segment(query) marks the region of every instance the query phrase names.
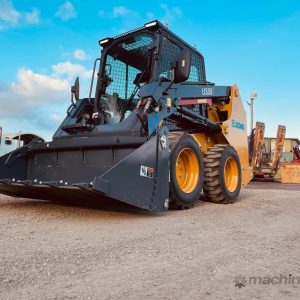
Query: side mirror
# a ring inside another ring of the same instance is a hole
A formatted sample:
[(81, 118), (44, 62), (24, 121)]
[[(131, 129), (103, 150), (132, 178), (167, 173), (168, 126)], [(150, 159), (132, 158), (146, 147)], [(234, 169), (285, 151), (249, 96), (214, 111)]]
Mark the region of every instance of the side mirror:
[(177, 59), (173, 62), (172, 67), (174, 74), (174, 83), (180, 83), (186, 81), (188, 78), (190, 73), (191, 61), (191, 54), (189, 50), (188, 49), (184, 49), (178, 56)]
[(74, 96), (77, 102), (78, 99), (79, 100), (80, 85), (79, 81), (79, 77), (77, 77), (74, 84), (71, 88), (72, 98), (74, 94)]

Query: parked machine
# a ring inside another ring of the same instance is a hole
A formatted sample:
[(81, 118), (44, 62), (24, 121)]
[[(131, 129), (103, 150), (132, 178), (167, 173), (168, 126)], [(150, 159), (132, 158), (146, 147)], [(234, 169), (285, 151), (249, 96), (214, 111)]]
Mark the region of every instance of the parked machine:
[[(101, 58), (95, 60), (89, 97), (79, 99), (79, 80), (72, 88), (72, 103), (68, 109), (66, 117), (54, 135), (51, 142), (33, 142), (0, 158), (0, 193), (18, 197), (50, 200), (67, 199), (95, 199), (101, 202), (101, 197), (106, 197), (151, 211), (166, 211), (169, 207), (188, 208), (199, 199), (202, 189), (208, 200), (218, 203), (233, 203), (237, 198), (241, 188), (251, 180), (252, 172), (249, 163), (246, 116), (237, 86), (218, 86), (206, 80), (204, 58), (200, 53), (157, 21), (153, 21), (139, 28), (112, 38), (105, 38), (98, 43), (103, 47)], [(97, 72), (97, 80), (94, 97), (92, 96), (94, 87), (93, 80)]]
[(270, 153), (266, 153), (264, 150), (265, 145), (264, 138), (265, 124), (261, 122), (257, 122), (255, 128), (252, 132), (249, 143), (250, 157), (250, 164), (253, 169), (253, 180), (266, 181), (273, 181), (279, 169), (280, 160), (282, 156), (285, 137), (286, 127), (281, 125), (278, 125), (276, 140), (275, 141), (273, 155), (271, 152), (271, 147), (270, 149)]
[(2, 127), (0, 127), (0, 156), (2, 156), (16, 149), (26, 145), (34, 140), (39, 140), (44, 142), (44, 139), (39, 136), (35, 134), (22, 132), (16, 133), (14, 134), (2, 133)]

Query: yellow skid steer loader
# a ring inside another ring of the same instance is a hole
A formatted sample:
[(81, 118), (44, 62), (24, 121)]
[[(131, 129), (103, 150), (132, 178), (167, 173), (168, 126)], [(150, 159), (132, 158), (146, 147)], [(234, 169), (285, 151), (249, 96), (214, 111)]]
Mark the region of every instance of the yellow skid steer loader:
[[(72, 102), (67, 111), (66, 117), (55, 133), (51, 142), (43, 142), (37, 140), (0, 158), (0, 192), (16, 197), (51, 200), (68, 199), (95, 199), (100, 202), (103, 198), (114, 199), (149, 211), (166, 211), (169, 207), (187, 208), (193, 205), (199, 198), (202, 190), (209, 201), (220, 203), (232, 203), (237, 199), (241, 188), (250, 181), (252, 174), (249, 164), (248, 145), (245, 113), (237, 86), (218, 86), (206, 80), (204, 57), (196, 50), (157, 21), (152, 21), (139, 28), (112, 38), (106, 38), (98, 42), (102, 48), (101, 57), (95, 60), (89, 98), (79, 98), (79, 80), (72, 88)], [(94, 79), (97, 73), (97, 81), (94, 88)]]

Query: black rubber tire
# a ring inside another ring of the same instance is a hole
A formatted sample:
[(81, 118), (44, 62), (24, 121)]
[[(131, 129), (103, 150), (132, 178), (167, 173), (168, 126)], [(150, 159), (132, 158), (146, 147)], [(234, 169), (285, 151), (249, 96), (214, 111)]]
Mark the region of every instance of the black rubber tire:
[[(196, 201), (198, 201), (203, 187), (204, 179), (204, 166), (203, 157), (200, 149), (197, 143), (191, 135), (185, 133), (179, 132), (174, 133), (170, 133), (169, 136), (170, 158), (170, 208), (181, 209), (185, 209), (189, 208), (194, 205)], [(185, 193), (179, 186), (176, 179), (176, 164), (177, 158), (182, 149), (188, 148), (194, 151), (198, 159), (199, 167), (200, 172), (197, 185), (193, 191), (189, 193)]]
[[(241, 187), (241, 181), (242, 177), (241, 168), (239, 157), (237, 153), (233, 147), (229, 145), (217, 144), (210, 148), (209, 148), (204, 158), (204, 174), (205, 174), (203, 190), (205, 198), (210, 202), (227, 204), (230, 203), (234, 203), (237, 199), (239, 195)], [(236, 162), (238, 167), (238, 173), (239, 173), (237, 186), (235, 190), (231, 192), (227, 189), (224, 176), (225, 164), (229, 157), (233, 158)]]

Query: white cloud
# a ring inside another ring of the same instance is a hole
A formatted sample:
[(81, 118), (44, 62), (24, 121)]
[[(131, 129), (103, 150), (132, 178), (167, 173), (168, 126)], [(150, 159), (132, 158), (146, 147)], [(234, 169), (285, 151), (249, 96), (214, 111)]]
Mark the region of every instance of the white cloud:
[(138, 17), (139, 16), (137, 12), (133, 10), (131, 10), (124, 6), (117, 6), (115, 7), (114, 7), (110, 15), (110, 17), (116, 18), (120, 17), (123, 18), (127, 17), (126, 18)]
[(0, 104), (1, 102), (0, 116), (1, 124), (6, 132), (11, 131), (11, 132), (20, 130), (25, 131), (35, 132), (49, 140), (60, 123), (64, 119), (66, 110), (69, 104), (70, 98), (70, 87), (77, 75), (81, 76), (81, 93), (82, 97), (87, 96), (88, 94), (92, 71), (87, 70), (84, 66), (67, 61), (52, 65), (53, 74), (48, 75), (37, 73), (30, 69), (19, 68), (15, 82), (10, 83), (0, 82)]
[(7, 116), (14, 117), (20, 115), (25, 116), (34, 108), (42, 106), (46, 104), (58, 102), (62, 100), (67, 94), (69, 87), (67, 80), (55, 78), (56, 77), (35, 73), (29, 69), (20, 69), (17, 74), (17, 81), (10, 84), (6, 84), (6, 88), (0, 90), (0, 102), (6, 105), (1, 106), (0, 117), (3, 118)]
[(29, 69), (19, 69), (17, 77), (18, 81), (11, 84), (11, 89), (16, 95), (24, 97), (32, 98), (33, 100), (38, 97), (47, 98), (48, 91), (56, 92), (60, 92), (64, 90), (69, 86), (66, 80), (57, 79), (50, 76), (45, 75), (36, 73)]
[(19, 27), (23, 25), (29, 24), (30, 25), (35, 25), (40, 23), (40, 13), (38, 9), (33, 7), (32, 11), (25, 12), (17, 11), (13, 6), (12, 2), (8, 0), (0, 0), (0, 30), (3, 30), (8, 29), (14, 27)]
[(75, 49), (73, 52), (74, 57), (79, 60), (86, 60), (88, 57), (84, 50), (82, 49)]
[(12, 2), (8, 0), (0, 0), (0, 8), (1, 6), (0, 13), (0, 20), (6, 21), (10, 23), (17, 24), (19, 20), (21, 15), (13, 6)]
[(88, 70), (83, 66), (79, 64), (74, 64), (69, 61), (66, 61), (52, 66), (53, 74), (54, 77), (58, 77), (59, 78), (64, 77), (69, 81), (73, 80), (76, 76), (79, 76), (84, 79), (90, 79), (92, 76), (92, 70)]
[(114, 18), (119, 17), (123, 17), (127, 15), (128, 15), (129, 11), (130, 10), (123, 6), (116, 6), (118, 7), (114, 7), (113, 10), (112, 15)]
[(29, 24), (39, 24), (40, 22), (40, 13), (38, 9), (33, 7), (32, 12), (27, 12), (24, 14), (26, 22)]
[[(17, 73), (17, 78), (15, 82), (9, 83), (0, 82), (0, 103), (3, 103), (0, 112), (0, 119), (1, 119), (7, 116), (14, 117), (21, 115), (25, 118), (32, 114), (32, 108), (36, 109), (53, 105), (62, 101), (69, 100), (71, 82), (78, 76), (88, 83), (91, 78), (92, 71), (79, 64), (73, 64), (68, 61), (52, 65), (53, 74), (49, 75), (36, 73), (30, 69), (19, 69)], [(84, 93), (87, 93), (87, 88), (83, 86)]]
[(131, 29), (144, 20), (145, 22), (145, 18), (141, 18), (141, 17), (137, 11), (129, 9), (128, 7), (122, 6), (116, 6), (112, 8), (112, 10), (108, 12), (103, 10), (98, 11), (98, 16), (102, 18), (110, 19), (114, 19), (118, 18), (119, 20), (120, 27), (118, 26), (117, 28), (113, 27), (112, 30), (116, 34), (118, 34), (122, 32), (127, 31)]
[(21, 17), (21, 15), (13, 6), (12, 2), (9, 0), (0, 0), (0, 30), (4, 30), (10, 28), (8, 27), (13, 27), (17, 26)]
[(178, 7), (170, 7), (166, 4), (165, 3), (161, 3), (160, 7), (164, 10), (164, 15), (161, 21), (163, 22), (161, 23), (169, 24), (175, 19), (182, 16), (182, 12), (180, 8)]
[(60, 18), (61, 20), (65, 21), (71, 19), (76, 18), (77, 14), (75, 9), (71, 2), (69, 1), (67, 1), (59, 7), (56, 13), (56, 16)]

